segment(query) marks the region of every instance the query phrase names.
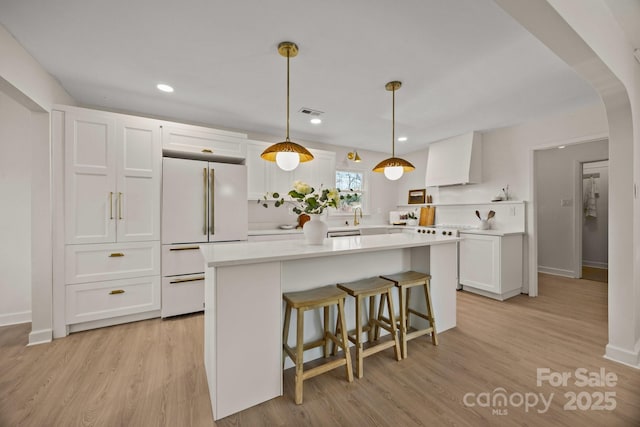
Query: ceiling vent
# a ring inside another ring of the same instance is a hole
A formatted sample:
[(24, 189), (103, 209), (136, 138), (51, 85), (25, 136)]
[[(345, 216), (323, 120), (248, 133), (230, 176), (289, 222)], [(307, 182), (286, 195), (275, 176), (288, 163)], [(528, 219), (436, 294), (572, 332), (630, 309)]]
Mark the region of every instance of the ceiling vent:
[(302, 107), (299, 111), (300, 113), (314, 117), (317, 117), (323, 114), (324, 114), (324, 112), (317, 110), (312, 109), (310, 108)]

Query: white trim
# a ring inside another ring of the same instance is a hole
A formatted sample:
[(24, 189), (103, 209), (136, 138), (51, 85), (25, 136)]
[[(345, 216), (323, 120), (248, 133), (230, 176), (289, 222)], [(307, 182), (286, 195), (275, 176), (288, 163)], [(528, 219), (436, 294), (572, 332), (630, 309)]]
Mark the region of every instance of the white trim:
[(594, 261), (586, 260), (582, 259), (582, 265), (585, 266), (595, 268), (604, 269), (608, 269), (608, 263), (606, 262)]
[(5, 326), (19, 324), (27, 323), (31, 322), (31, 311), (30, 310), (26, 311), (4, 314), (0, 315), (0, 326)]
[(640, 339), (636, 344), (634, 351), (630, 351), (607, 343), (606, 352), (603, 357), (609, 360), (616, 362), (638, 369), (640, 369)]
[(538, 271), (542, 273), (550, 274), (558, 276), (566, 277), (571, 278), (577, 278), (575, 272), (570, 270), (561, 269), (539, 265), (538, 267)]
[(583, 164), (580, 160), (575, 160), (573, 165), (574, 179), (572, 184), (574, 196), (573, 197), (573, 216), (572, 220), (573, 224), (573, 239), (574, 243), (573, 252), (573, 267), (576, 274), (576, 278), (582, 278), (582, 255), (583, 223), (582, 219), (583, 197), (582, 177), (583, 173)]
[(52, 329), (44, 329), (30, 332), (29, 337), (29, 341), (27, 346), (31, 346), (41, 344), (48, 343), (52, 341), (53, 332)]

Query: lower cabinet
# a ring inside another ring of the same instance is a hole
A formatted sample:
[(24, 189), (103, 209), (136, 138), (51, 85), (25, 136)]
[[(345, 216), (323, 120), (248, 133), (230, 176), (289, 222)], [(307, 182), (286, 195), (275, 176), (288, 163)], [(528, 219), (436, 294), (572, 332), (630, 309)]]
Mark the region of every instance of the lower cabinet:
[(111, 318), (160, 309), (160, 276), (143, 277), (73, 285), (66, 285), (66, 324), (73, 324)]
[(459, 273), (459, 281), (465, 290), (499, 300), (504, 300), (521, 293), (522, 283), (522, 234), (511, 234), (502, 236), (466, 233), (461, 232), (460, 236)]
[(177, 244), (175, 245), (163, 245), (162, 250), (162, 303), (161, 318), (203, 311), (204, 307), (204, 261), (199, 248), (200, 244)]

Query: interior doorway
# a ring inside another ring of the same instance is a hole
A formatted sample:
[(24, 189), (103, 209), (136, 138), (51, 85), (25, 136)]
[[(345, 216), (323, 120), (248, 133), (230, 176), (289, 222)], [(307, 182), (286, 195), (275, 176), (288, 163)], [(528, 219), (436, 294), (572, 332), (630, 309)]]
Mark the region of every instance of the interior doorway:
[(580, 230), (582, 235), (581, 240), (580, 272), (583, 279), (593, 280), (603, 282), (608, 282), (608, 200), (609, 196), (608, 185), (609, 160), (600, 160), (602, 161), (585, 162), (581, 164), (582, 173), (580, 178), (582, 199), (581, 204), (582, 208), (581, 219), (582, 226)]

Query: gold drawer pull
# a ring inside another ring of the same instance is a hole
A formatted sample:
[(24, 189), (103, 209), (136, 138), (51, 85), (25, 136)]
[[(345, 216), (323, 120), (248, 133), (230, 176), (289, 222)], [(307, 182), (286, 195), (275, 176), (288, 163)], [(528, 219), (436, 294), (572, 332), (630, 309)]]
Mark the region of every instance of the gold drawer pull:
[(198, 250), (199, 248), (199, 246), (190, 246), (188, 247), (171, 248), (168, 250), (172, 251), (176, 251), (193, 250)]
[(125, 290), (119, 289), (117, 290), (113, 290), (109, 292), (109, 295), (113, 295), (126, 293), (125, 292)]
[(182, 283), (189, 282), (204, 280), (204, 276), (200, 277), (198, 277), (187, 279), (180, 279), (172, 281), (170, 281), (170, 284)]
[(200, 152), (205, 153), (212, 153), (214, 152), (210, 149), (202, 149), (202, 151)]
[(120, 253), (112, 253), (108, 256), (111, 257), (123, 257), (124, 255), (125, 254), (118, 252)]

